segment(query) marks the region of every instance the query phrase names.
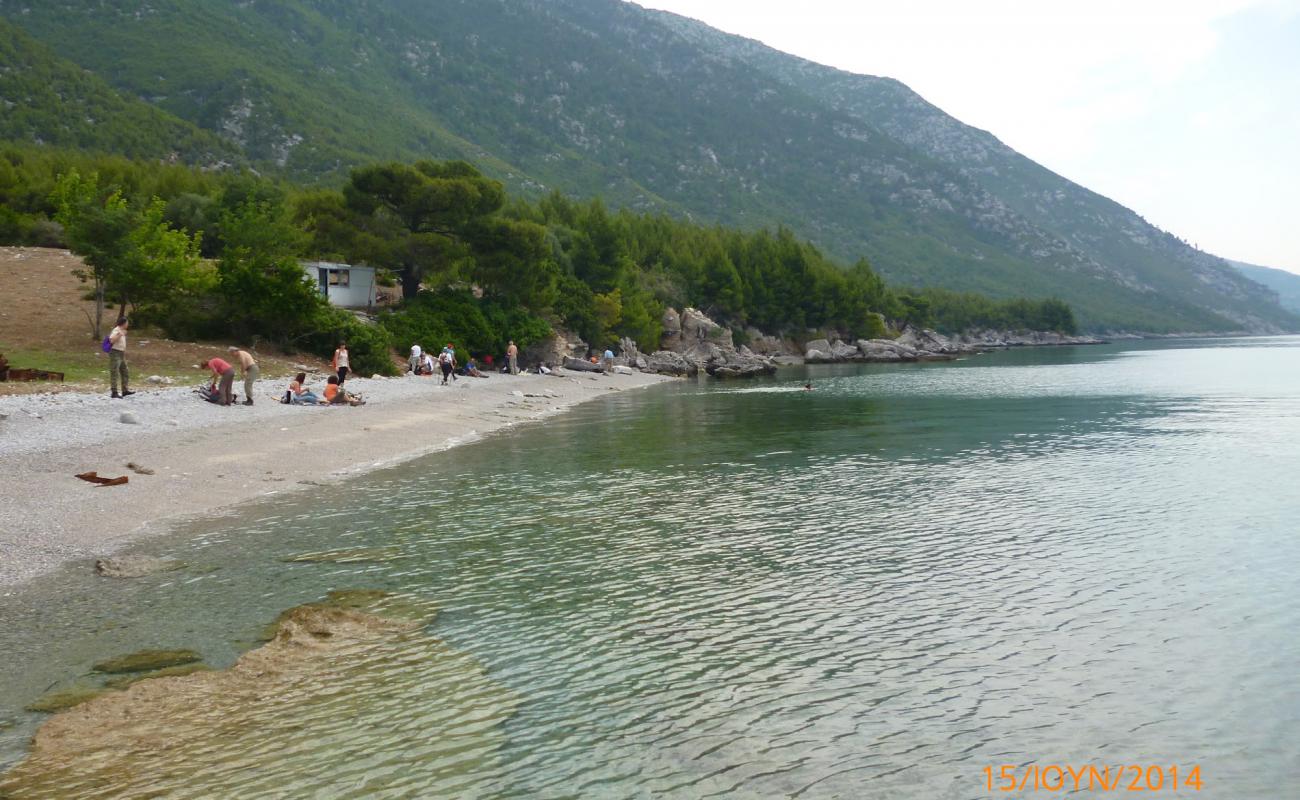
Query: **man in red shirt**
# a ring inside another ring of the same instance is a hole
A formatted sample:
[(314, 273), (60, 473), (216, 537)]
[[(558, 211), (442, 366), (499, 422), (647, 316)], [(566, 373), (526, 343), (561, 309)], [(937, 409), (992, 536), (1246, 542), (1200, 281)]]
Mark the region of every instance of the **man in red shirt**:
[[(232, 404), (232, 390), (235, 373), (235, 369), (231, 364), (220, 358), (212, 358), (202, 362), (200, 368), (210, 370), (213, 374), (212, 389), (219, 391), (219, 405), (228, 406)], [(218, 378), (220, 382), (218, 389)]]

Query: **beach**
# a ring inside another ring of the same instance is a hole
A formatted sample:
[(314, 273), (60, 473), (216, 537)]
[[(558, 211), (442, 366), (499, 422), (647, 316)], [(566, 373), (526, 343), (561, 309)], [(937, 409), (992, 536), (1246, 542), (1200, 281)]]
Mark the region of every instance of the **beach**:
[[(163, 532), (180, 519), (226, 514), (264, 497), (340, 482), (359, 474), (475, 440), (490, 433), (557, 414), (574, 405), (618, 391), (644, 387), (672, 379), (650, 374), (558, 373), (550, 376), (493, 374), (487, 379), (463, 377), (445, 387), (432, 377), (349, 379), (347, 389), (366, 398), (364, 407), (302, 407), (278, 403), (288, 381), (272, 378), (257, 383), (254, 406), (221, 407), (201, 401), (191, 385), (141, 389), (131, 398), (113, 400), (106, 394), (67, 393), (0, 397), (0, 530), (0, 594), (69, 562), (93, 562), (143, 538)], [(90, 471), (107, 478), (128, 477), (128, 484), (102, 487), (75, 477)], [(132, 412), (136, 422), (122, 422), (123, 412)]]

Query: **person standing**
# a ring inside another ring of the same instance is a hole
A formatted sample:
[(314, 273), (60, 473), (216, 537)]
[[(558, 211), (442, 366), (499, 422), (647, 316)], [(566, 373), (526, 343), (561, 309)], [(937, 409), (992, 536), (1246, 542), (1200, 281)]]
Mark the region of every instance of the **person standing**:
[(442, 385), (447, 385), (449, 376), (451, 376), (455, 365), (454, 351), (445, 348), (439, 355), (439, 363), (442, 374)]
[(241, 376), (243, 377), (246, 399), (243, 404), (249, 406), (253, 405), (253, 386), (260, 376), (260, 372), (257, 362), (249, 352), (232, 346), (228, 349), (239, 362)]
[(213, 373), (212, 388), (219, 392), (219, 405), (228, 406), (232, 404), (232, 391), (235, 374), (235, 369), (231, 364), (220, 358), (212, 358), (202, 362), (200, 368), (209, 370)]
[(512, 375), (518, 375), (518, 348), (514, 341), (510, 340), (506, 353), (508, 362), (509, 372)]
[[(109, 336), (110, 348), (108, 352), (111, 390), (111, 398), (116, 399), (130, 396), (135, 393), (128, 388), (129, 372), (126, 359), (127, 333), (129, 329), (129, 321), (127, 317), (123, 316), (117, 319), (116, 325), (112, 330)], [(121, 386), (120, 395), (118, 390), (119, 378)]]
[(350, 361), (346, 342), (341, 342), (335, 352), (332, 362), (332, 368), (337, 371), (338, 383), (342, 387), (350, 370)]
[(409, 361), (410, 371), (416, 375), (420, 374), (422, 363), (422, 348), (418, 343), (411, 346)]

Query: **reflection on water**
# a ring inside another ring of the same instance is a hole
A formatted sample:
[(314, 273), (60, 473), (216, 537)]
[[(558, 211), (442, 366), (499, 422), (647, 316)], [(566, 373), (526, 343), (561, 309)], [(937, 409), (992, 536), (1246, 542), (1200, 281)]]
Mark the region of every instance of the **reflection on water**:
[[(478, 769), (461, 793), (524, 797), (985, 797), (984, 766), (1027, 763), (1204, 765), (1205, 797), (1268, 798), (1300, 761), (1297, 690), (1300, 552), (1292, 522), (1300, 508), (1288, 480), (1300, 466), (1296, 339), (1010, 352), (950, 364), (809, 368), (757, 384), (685, 383), (603, 400), (562, 418), (358, 480), (347, 487), (268, 503), (247, 517), (178, 532), (145, 548), (187, 560), (187, 571), (112, 584), (71, 574), (24, 593), (0, 611), (0, 651), (16, 655), (2, 671), (0, 757), (12, 762), (37, 718), (17, 710), (52, 684), (81, 681), (93, 660), (134, 649), (192, 647), (214, 666), (227, 666), (280, 610), (342, 588), (375, 587), (431, 597), (443, 610), (431, 633), (484, 666), (491, 680), (519, 696), (495, 761)], [(377, 655), (367, 667), (370, 686), (356, 698), (374, 724), (300, 743), (318, 761), (316, 773), (270, 748), (264, 766), (336, 797), (355, 794), (357, 784), (329, 777), (365, 775), (378, 749), (399, 772), (404, 756), (443, 746), (421, 723), (458, 679)], [(390, 792), (418, 796), (419, 778), (405, 777)], [(408, 686), (402, 703), (385, 702), (384, 686)], [(811, 378), (814, 392), (788, 391)]]

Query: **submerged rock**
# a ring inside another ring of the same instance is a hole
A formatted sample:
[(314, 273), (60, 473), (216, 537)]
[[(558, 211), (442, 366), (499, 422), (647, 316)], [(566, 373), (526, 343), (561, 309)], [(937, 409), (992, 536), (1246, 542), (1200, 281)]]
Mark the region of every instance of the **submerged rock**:
[(201, 663), (189, 663), (141, 673), (127, 673), (104, 681), (104, 688), (118, 690), (124, 689), (139, 681), (165, 677), (171, 677), (187, 675), (202, 671), (210, 671), (211, 667)]
[(25, 711), (41, 713), (56, 713), (76, 706), (105, 694), (107, 689), (101, 686), (76, 686), (48, 692), (25, 707)]
[(118, 578), (136, 578), (158, 573), (181, 569), (185, 566), (183, 562), (173, 559), (142, 556), (119, 556), (95, 560), (95, 572), (103, 577)]
[(192, 650), (180, 649), (178, 650), (146, 650), (95, 663), (92, 668), (97, 672), (113, 674), (144, 672), (193, 663), (201, 660), (201, 655)]
[[(29, 756), (0, 778), (0, 797), (81, 797), (90, 786), (96, 796), (229, 796), (236, 775), (241, 796), (316, 796), (330, 787), (348, 785), (369, 796), (485, 796), (492, 793), (490, 766), (506, 740), (502, 725), (520, 703), (517, 694), (491, 680), (479, 662), (424, 633), (433, 606), (421, 598), (370, 590), (334, 592), (322, 602), (292, 608), (281, 615), (273, 641), (244, 655), (228, 670), (146, 679), (56, 714), (37, 731)], [(377, 769), (377, 754), (401, 769)]]

